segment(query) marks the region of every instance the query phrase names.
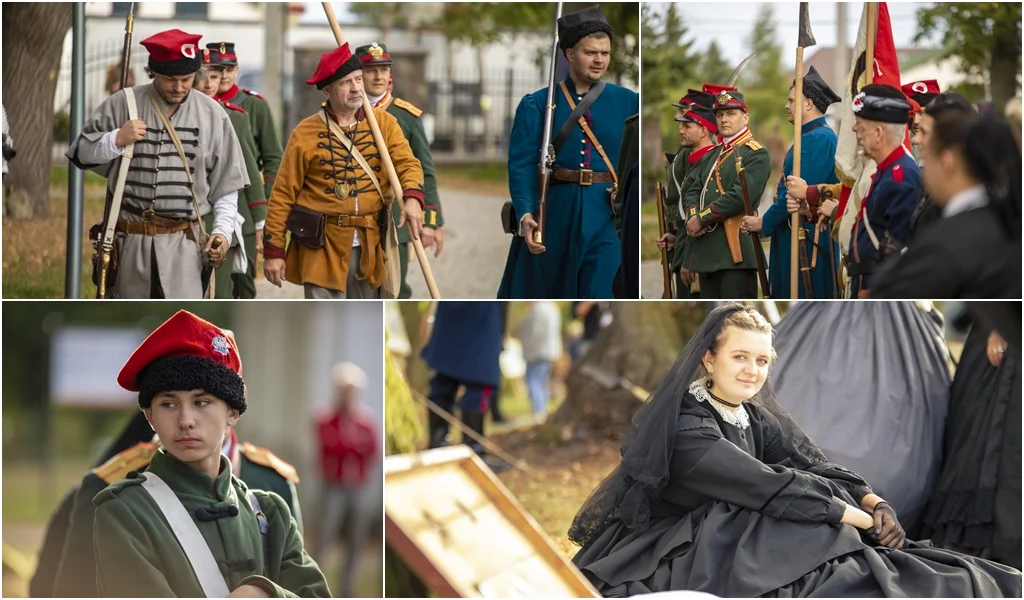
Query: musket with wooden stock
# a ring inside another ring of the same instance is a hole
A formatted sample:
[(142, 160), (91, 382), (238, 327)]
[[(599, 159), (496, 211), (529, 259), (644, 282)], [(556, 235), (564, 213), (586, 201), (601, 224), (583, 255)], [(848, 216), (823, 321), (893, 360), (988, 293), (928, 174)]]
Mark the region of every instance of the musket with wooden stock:
[[(673, 299), (671, 280), (671, 270), (669, 262), (667, 247), (660, 249), (663, 275), (663, 299)], [(666, 220), (665, 213), (663, 188), (660, 182), (655, 182), (655, 193), (657, 206), (657, 210), (659, 234), (659, 239), (665, 235), (666, 231)]]
[[(402, 187), (378, 124), (365, 91), (362, 95), (364, 112), (376, 146), (379, 153), (394, 195), (394, 202), (404, 202), (402, 195)], [(418, 263), (423, 273), (430, 295), (432, 299), (440, 299), (440, 295), (421, 240), (413, 234), (413, 227), (411, 221), (405, 224), (409, 230), (412, 240)], [(345, 44), (345, 39), (337, 20), (330, 2), (321, 2), (339, 48)]]
[(551, 60), (544, 113), (542, 141), (539, 154), (538, 171), (538, 187), (539, 195), (536, 219), (538, 226), (533, 235), (533, 241), (537, 244), (543, 244), (546, 221), (546, 210), (547, 196), (550, 183), (550, 174), (556, 158), (552, 140), (552, 134), (555, 106), (555, 78), (557, 61), (559, 49), (558, 28), (558, 21), (562, 14), (562, 2), (558, 2), (556, 6), (556, 15), (552, 41)]
[[(770, 291), (766, 267), (766, 261), (763, 247), (761, 243), (760, 236), (757, 232), (750, 232), (754, 248), (754, 255), (763, 298), (770, 298)], [(744, 207), (745, 215), (750, 216), (754, 216), (754, 212), (750, 197), (740, 154), (736, 152), (736, 166), (737, 176), (740, 182)]]
[[(106, 299), (107, 280), (113, 248), (113, 228), (109, 221), (117, 218), (119, 211), (112, 210), (112, 198), (105, 203), (103, 223), (104, 227), (100, 229), (93, 243), (95, 253), (93, 258), (94, 268), (99, 271), (96, 299)], [(130, 2), (126, 17), (121, 64), (121, 89), (128, 87), (131, 58), (131, 51), (134, 22), (134, 12), (135, 2)]]

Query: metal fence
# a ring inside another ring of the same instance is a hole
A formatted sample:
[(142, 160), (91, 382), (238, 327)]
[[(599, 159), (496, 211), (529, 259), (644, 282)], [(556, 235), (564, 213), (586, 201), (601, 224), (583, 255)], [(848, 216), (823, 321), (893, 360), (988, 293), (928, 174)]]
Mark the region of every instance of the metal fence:
[(486, 70), (480, 78), (475, 69), (471, 71), (453, 71), (449, 77), (444, 71), (428, 75), (428, 105), (424, 110), (433, 117), (433, 148), (436, 152), (486, 157), (490, 158), (507, 152), (509, 134), (513, 123), (516, 107), (524, 95), (534, 92), (546, 84), (545, 74), (538, 69), (525, 70), (503, 69)]
[[(105, 89), (107, 68), (120, 62), (123, 49), (123, 38), (103, 40), (87, 44), (85, 60), (85, 115), (91, 114), (109, 95)], [(69, 52), (62, 60), (57, 81), (54, 103), (55, 113), (69, 112), (71, 97), (71, 56)], [(147, 80), (143, 67), (148, 61), (148, 52), (138, 44), (134, 44), (131, 57), (131, 65), (137, 86)]]

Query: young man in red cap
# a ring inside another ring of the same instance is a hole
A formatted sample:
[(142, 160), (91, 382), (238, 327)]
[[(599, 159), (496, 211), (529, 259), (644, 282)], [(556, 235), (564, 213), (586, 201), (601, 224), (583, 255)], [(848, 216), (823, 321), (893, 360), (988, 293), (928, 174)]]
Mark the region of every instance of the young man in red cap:
[(713, 110), (722, 143), (703, 157), (689, 172), (683, 185), (683, 207), (686, 234), (690, 236), (690, 271), (699, 275), (701, 299), (757, 299), (758, 283), (753, 243), (749, 235), (740, 235), (740, 224), (745, 211), (742, 187), (737, 171), (736, 159), (741, 158), (750, 202), (755, 208), (761, 196), (771, 171), (771, 160), (767, 149), (754, 139), (748, 127), (749, 117), (743, 94), (734, 88), (705, 83), (702, 90), (714, 96)]
[[(396, 118), (415, 156), (421, 162), (424, 178), (424, 221), (421, 236), (424, 248), (436, 247), (435, 256), (439, 255), (443, 247), (443, 230), (444, 220), (441, 210), (434, 165), (430, 148), (421, 119), (422, 110), (405, 100), (392, 95), (393, 80), (392, 75), (393, 59), (385, 45), (374, 43), (356, 48), (355, 53), (363, 67), (364, 85), (371, 105), (385, 110)], [(407, 282), (410, 237), (407, 229), (403, 228), (398, 233), (401, 268), (401, 284), (400, 299), (410, 298), (412, 291)], [(399, 204), (393, 203), (392, 212), (396, 222), (400, 219)]]
[[(213, 42), (206, 45), (207, 49), (215, 51), (222, 73), (216, 99), (242, 108), (248, 120), (256, 151), (256, 158), (262, 177), (263, 194), (265, 198), (269, 197), (279, 169), (283, 150), (279, 130), (274, 122), (269, 103), (257, 92), (247, 88), (239, 88), (236, 82), (240, 69), (234, 42)], [(256, 298), (255, 265), (257, 253), (262, 252), (262, 237), (265, 217), (265, 204), (252, 213), (253, 219), (243, 224), (243, 235), (248, 265), (245, 272), (232, 274), (235, 285), (236, 298)], [(244, 217), (247, 209), (240, 202), (240, 210)], [(253, 186), (258, 185), (258, 180), (253, 180)]]
[[(317, 113), (303, 120), (291, 134), (269, 201), (264, 241), (264, 271), (268, 281), (279, 286), (285, 280), (303, 287), (307, 299), (378, 299), (387, 277), (385, 241), (387, 235), (389, 202), (405, 201), (397, 227), (410, 223), (418, 240), (423, 218), (423, 171), (394, 116), (379, 108), (372, 109), (402, 187), (403, 199), (391, 199), (391, 185), (363, 110), (362, 65), (346, 44), (322, 56), (316, 70), (307, 83), (323, 91), (326, 101)], [(286, 231), (293, 234), (286, 248)]]
[[(201, 66), (198, 44), (200, 37), (173, 28), (141, 41), (150, 54), (147, 70), (153, 82), (131, 88), (137, 108), (137, 118), (130, 119), (126, 92), (116, 93), (103, 102), (68, 149), (67, 156), (78, 168), (92, 170), (108, 178), (108, 197), (114, 194), (119, 166), (126, 147), (134, 143), (117, 223), (114, 262), (118, 265), (110, 293), (119, 298), (202, 298), (206, 290), (203, 286), (204, 252), (217, 264), (225, 258), (237, 214), (238, 194), (247, 184), (241, 150), (226, 113), (216, 102), (192, 89), (194, 77)], [(213, 213), (213, 224), (205, 245), (201, 245), (199, 219)], [(180, 139), (185, 160), (185, 164), (161, 115), (167, 119)], [(216, 238), (222, 242), (214, 249)]]
[(671, 222), (673, 231), (657, 242), (660, 249), (663, 245), (671, 251), (671, 266), (677, 280), (677, 297), (681, 299), (700, 298), (696, 275), (690, 272), (689, 245), (690, 238), (685, 233), (685, 224), (682, 214), (682, 185), (688, 173), (717, 143), (717, 122), (711, 109), (714, 100), (711, 95), (702, 91), (690, 89), (674, 106), (677, 110), (675, 120), (679, 125), (678, 129), (681, 141), (680, 150), (672, 159), (667, 167), (668, 183), (665, 200), (668, 218)]
[(139, 404), (164, 447), (154, 453), (146, 473), (131, 472), (95, 496), (94, 546), (97, 560), (96, 577), (99, 594), (112, 597), (330, 597), (324, 575), (303, 548), (302, 537), (285, 501), (273, 492), (252, 491), (232, 473), (231, 462), (221, 453), (227, 434), (247, 408), (241, 361), (234, 340), (219, 328), (185, 311), (180, 311), (153, 332), (130, 357), (118, 376), (118, 383), (127, 390), (139, 393)]

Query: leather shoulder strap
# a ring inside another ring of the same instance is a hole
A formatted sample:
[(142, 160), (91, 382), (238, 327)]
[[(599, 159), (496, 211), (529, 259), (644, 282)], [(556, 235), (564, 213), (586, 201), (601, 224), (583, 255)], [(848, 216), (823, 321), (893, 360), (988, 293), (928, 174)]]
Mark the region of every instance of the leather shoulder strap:
[(384, 195), (378, 179), (366, 160), (334, 119), (328, 117), (325, 110), (321, 110), (318, 114), (323, 121), (327, 124), (332, 134), (339, 139), (346, 149), (350, 151), (358, 164), (367, 173), (377, 192), (380, 196), (383, 202), (387, 205), (387, 200)]
[[(103, 233), (102, 248), (109, 252), (113, 247), (113, 239), (123, 197), (124, 189), (134, 150), (134, 143), (124, 146), (115, 185)], [(129, 120), (134, 120), (138, 118), (137, 102), (132, 87), (127, 87), (122, 90), (126, 98)]]
[[(618, 180), (617, 174), (614, 167), (596, 136), (581, 114), (578, 118), (578, 122), (581, 127), (604, 161), (612, 176), (613, 181), (613, 185), (617, 190)], [(579, 106), (575, 105), (564, 83), (560, 81), (560, 88), (569, 104), (574, 109), (573, 116), (578, 108), (582, 106), (596, 92), (594, 100), (604, 86), (604, 82), (600, 81), (595, 86), (584, 98)], [(572, 122), (572, 114), (567, 122)]]
[(247, 497), (252, 511), (258, 520), (262, 543), (265, 575), (269, 575), (269, 522), (256, 495), (252, 490), (248, 490)]
[(195, 218), (198, 222), (201, 243), (199, 245), (201, 253), (206, 242), (206, 235), (204, 222), (201, 214), (195, 187), (191, 172), (191, 168), (179, 138), (173, 125), (160, 105), (153, 97), (152, 92), (147, 95), (152, 106), (154, 107), (173, 142), (183, 164), (184, 170), (188, 180), (194, 206), (195, 214)]
[(559, 86), (572, 109), (572, 113), (563, 124), (554, 138), (553, 145), (556, 154), (564, 144), (577, 121), (581, 120), (583, 115), (602, 93), (606, 85), (603, 80), (599, 80), (583, 98), (579, 105), (575, 105), (565, 85), (564, 81), (559, 82)]
[(226, 598), (230, 592), (219, 569), (216, 560), (201, 533), (184, 506), (171, 489), (160, 477), (150, 471), (143, 475), (144, 479), (142, 486), (150, 495), (159, 507), (191, 565), (200, 583), (206, 598)]

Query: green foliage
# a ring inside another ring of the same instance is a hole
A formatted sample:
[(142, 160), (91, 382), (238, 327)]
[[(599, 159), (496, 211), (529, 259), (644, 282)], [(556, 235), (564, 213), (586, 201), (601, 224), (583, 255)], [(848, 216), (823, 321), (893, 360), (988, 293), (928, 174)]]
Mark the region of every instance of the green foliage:
[(701, 67), (700, 70), (706, 82), (726, 82), (731, 74), (734, 67), (728, 64), (722, 54), (716, 40), (712, 40), (710, 44), (702, 56), (700, 62)]
[[(546, 2), (527, 3), (513, 2), (443, 3), (443, 10), (434, 17), (423, 22), (423, 26), (442, 31), (450, 40), (476, 47), (502, 42), (507, 34), (524, 31), (549, 33), (554, 30), (556, 3)], [(637, 58), (638, 54), (638, 3), (596, 3), (578, 2), (563, 4), (563, 14), (598, 4), (615, 33), (609, 73), (621, 75), (635, 81), (639, 78)], [(403, 27), (409, 23), (410, 6), (402, 3), (392, 4), (352, 3), (349, 10), (365, 23), (384, 24), (393, 27)], [(545, 53), (541, 60), (546, 64), (549, 58)]]
[(788, 123), (785, 111), (785, 106), (790, 84), (784, 77), (783, 49), (775, 37), (773, 8), (771, 4), (762, 4), (756, 21), (747, 41), (750, 52), (756, 55), (740, 76), (737, 86), (744, 94), (751, 118), (750, 127), (756, 137), (764, 137), (775, 123)]
[(385, 453), (389, 455), (415, 452), (417, 443), (424, 434), (420, 416), (421, 411), (413, 398), (408, 384), (402, 374), (393, 356), (388, 352), (386, 357), (385, 372), (385, 433)]
[(1020, 2), (984, 2), (976, 3), (942, 2), (918, 10), (918, 30), (914, 40), (919, 42), (941, 33), (943, 46), (950, 49), (950, 55), (958, 59), (961, 72), (969, 76), (982, 76), (987, 74), (991, 82), (991, 96), (994, 106), (1002, 108), (1018, 89), (1021, 70), (1022, 6)]
[[(660, 14), (654, 4), (644, 3), (641, 16), (641, 36), (643, 43), (642, 70), (643, 118), (657, 120), (661, 125), (662, 132), (667, 136), (675, 136), (674, 109), (670, 106), (691, 87), (700, 87), (702, 74), (697, 69), (697, 57), (692, 49), (693, 41), (688, 39), (688, 30), (683, 20), (680, 5), (670, 4), (664, 14)], [(677, 137), (665, 147), (674, 147), (679, 143)]]

